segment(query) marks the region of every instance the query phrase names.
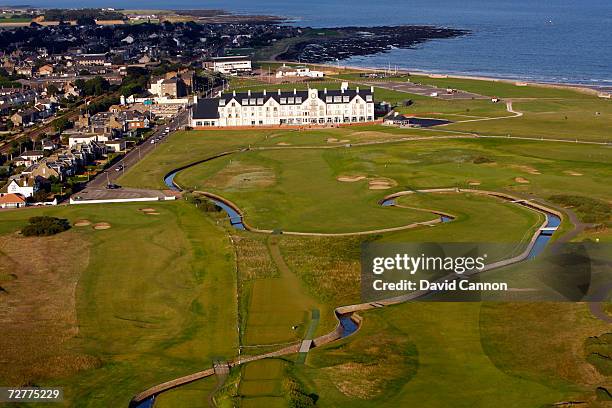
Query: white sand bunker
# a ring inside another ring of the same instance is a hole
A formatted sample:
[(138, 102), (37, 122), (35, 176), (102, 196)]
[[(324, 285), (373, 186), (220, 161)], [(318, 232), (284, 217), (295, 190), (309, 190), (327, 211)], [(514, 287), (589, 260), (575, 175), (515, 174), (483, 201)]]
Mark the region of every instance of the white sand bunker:
[(371, 190), (379, 190), (388, 189), (396, 186), (398, 184), (395, 180), (387, 178), (376, 178), (374, 179), (370, 179), (368, 182), (368, 188)]
[(96, 230), (104, 230), (109, 229), (111, 228), (111, 224), (106, 222), (101, 222), (93, 225), (93, 228)]
[(284, 142), (280, 142), (276, 144), (279, 146), (289, 146), (292, 144), (290, 143)]
[(156, 216), (161, 214), (158, 212), (146, 212), (147, 215), (152, 215)]
[(345, 175), (341, 176), (338, 176), (337, 179), (338, 181), (343, 182), (355, 182), (360, 181), (365, 179), (366, 177), (362, 175)]
[(477, 186), (481, 184), (481, 182), (476, 180), (469, 180), (468, 183), (468, 185), (473, 186)]
[(340, 142), (338, 143), (347, 143), (351, 141), (348, 139), (343, 139), (338, 141)]
[(524, 172), (535, 175), (539, 175), (542, 173), (541, 172), (533, 167), (526, 165), (516, 165), (512, 167), (514, 167)]
[(77, 220), (74, 224), (75, 227), (80, 227), (87, 226), (91, 225), (91, 222), (89, 220), (83, 219), (79, 219), (81, 220)]
[(530, 181), (522, 177), (516, 177), (514, 180), (519, 183), (524, 184), (529, 184), (530, 182)]
[(338, 139), (336, 138), (329, 138), (325, 141), (327, 141), (327, 143), (337, 143), (338, 141)]
[(157, 210), (153, 208), (142, 208), (138, 210), (145, 213), (151, 212), (155, 212)]
[(567, 170), (563, 172), (565, 173), (565, 174), (573, 176), (581, 176), (584, 174), (570, 170)]

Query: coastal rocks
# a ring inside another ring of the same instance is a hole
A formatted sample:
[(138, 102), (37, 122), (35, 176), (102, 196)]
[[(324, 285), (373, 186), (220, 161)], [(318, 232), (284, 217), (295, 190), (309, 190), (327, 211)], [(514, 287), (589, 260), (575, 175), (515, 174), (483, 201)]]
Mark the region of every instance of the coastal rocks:
[(318, 37), (305, 39), (290, 46), (287, 51), (277, 56), (277, 60), (287, 60), (300, 61), (304, 63), (323, 63), (346, 59), (355, 56), (371, 55), (389, 51), (395, 48), (411, 48), (418, 44), (434, 39), (452, 38), (468, 34), (470, 31), (429, 26), (379, 26), (377, 27), (342, 27), (330, 29), (329, 35), (322, 35)]

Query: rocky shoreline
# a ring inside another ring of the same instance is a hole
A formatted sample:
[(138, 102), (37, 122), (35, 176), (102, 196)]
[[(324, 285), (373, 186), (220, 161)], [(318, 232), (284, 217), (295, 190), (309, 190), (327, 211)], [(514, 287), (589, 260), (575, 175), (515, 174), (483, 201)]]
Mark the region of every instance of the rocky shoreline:
[[(408, 25), (403, 26), (353, 27), (342, 27), (329, 29), (322, 32), (318, 30), (317, 36), (310, 36), (289, 46), (285, 52), (278, 55), (275, 59), (287, 61), (298, 61), (306, 63), (327, 63), (347, 59), (351, 57), (371, 55), (386, 52), (396, 48), (406, 49), (433, 39), (445, 39), (468, 35), (468, 30), (455, 29), (431, 26), (418, 26)], [(302, 30), (312, 30), (307, 28)]]

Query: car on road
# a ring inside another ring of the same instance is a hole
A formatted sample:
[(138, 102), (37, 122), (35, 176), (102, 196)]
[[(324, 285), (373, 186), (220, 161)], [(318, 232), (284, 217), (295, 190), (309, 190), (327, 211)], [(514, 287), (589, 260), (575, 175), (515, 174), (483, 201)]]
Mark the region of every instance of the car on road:
[(116, 171), (118, 172), (124, 169), (124, 166), (122, 165), (120, 165), (116, 167), (115, 170)]
[(156, 143), (156, 140), (155, 139), (151, 139), (150, 143), (152, 144)]
[(121, 187), (122, 186), (112, 183), (108, 183), (110, 184), (107, 184), (106, 188), (109, 189), (120, 189)]

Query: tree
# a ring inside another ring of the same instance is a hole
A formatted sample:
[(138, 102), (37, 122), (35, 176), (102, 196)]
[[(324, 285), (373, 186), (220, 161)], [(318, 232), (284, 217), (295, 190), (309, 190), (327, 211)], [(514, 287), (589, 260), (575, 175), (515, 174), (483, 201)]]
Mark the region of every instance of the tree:
[(59, 92), (59, 90), (56, 85), (52, 84), (50, 84), (47, 88), (47, 93), (50, 95), (57, 95)]
[(54, 128), (56, 132), (60, 132), (60, 133), (65, 130), (70, 128), (72, 123), (67, 119), (64, 117), (60, 117), (53, 122)]

